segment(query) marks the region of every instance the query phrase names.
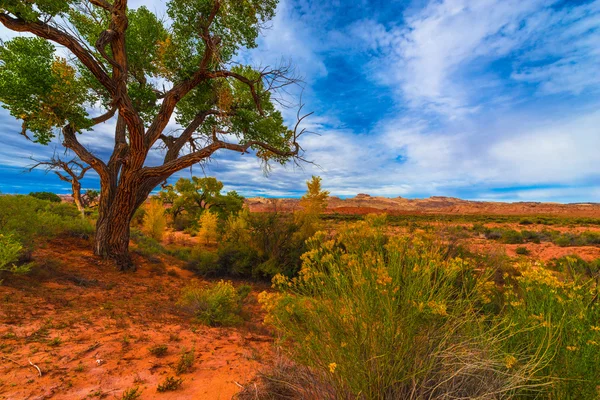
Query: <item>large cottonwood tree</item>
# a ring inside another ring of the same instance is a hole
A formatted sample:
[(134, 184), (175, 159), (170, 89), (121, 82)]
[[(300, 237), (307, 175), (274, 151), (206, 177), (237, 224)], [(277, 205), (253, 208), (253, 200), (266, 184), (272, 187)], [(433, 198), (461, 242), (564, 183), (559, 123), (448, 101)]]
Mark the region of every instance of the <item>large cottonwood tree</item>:
[[(220, 149), (243, 153), (252, 150), (265, 161), (285, 162), (297, 156), (301, 149), (297, 141), (300, 132), (287, 128), (279, 111), (275, 108), (272, 93), (293, 82), (285, 68), (259, 70), (233, 62), (239, 48), (254, 48), (262, 27), (274, 16), (277, 0), (171, 0), (166, 2), (166, 16), (160, 18), (146, 8), (129, 9), (127, 0), (0, 0), (0, 22), (8, 29), (31, 34), (2, 43), (0, 47), (0, 101), (14, 117), (22, 121), (22, 134), (41, 144), (48, 144), (59, 131), (63, 144), (98, 173), (102, 184), (94, 253), (115, 260), (123, 270), (132, 267), (128, 251), (131, 217), (153, 189), (174, 173), (206, 160)], [(94, 134), (94, 126), (114, 120), (114, 147), (110, 156), (103, 158), (91, 151), (78, 138)], [(148, 164), (149, 154), (163, 148), (161, 165)], [(183, 128), (170, 130), (166, 127), (174, 119)]]

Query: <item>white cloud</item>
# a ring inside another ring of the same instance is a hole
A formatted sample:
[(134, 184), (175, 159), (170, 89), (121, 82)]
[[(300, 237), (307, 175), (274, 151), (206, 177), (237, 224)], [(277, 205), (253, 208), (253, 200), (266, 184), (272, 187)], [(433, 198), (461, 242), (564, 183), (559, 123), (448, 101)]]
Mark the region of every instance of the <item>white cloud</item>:
[[(554, 1), (538, 0), (523, 1), (519, 0), (446, 0), (430, 2), (428, 6), (406, 17), (406, 25), (386, 27), (371, 20), (359, 21), (349, 31), (368, 48), (380, 55), (372, 62), (379, 82), (396, 89), (401, 98), (415, 109), (428, 109), (451, 118), (464, 117), (480, 110), (478, 103), (483, 97), (498, 96), (499, 77), (483, 69), (493, 61), (511, 55), (515, 70), (511, 78), (521, 82), (538, 83), (542, 93), (572, 92), (576, 94), (588, 88), (600, 85), (600, 79), (595, 72), (600, 61), (600, 1), (571, 8), (552, 9)], [(548, 62), (548, 57), (554, 57), (556, 62)]]

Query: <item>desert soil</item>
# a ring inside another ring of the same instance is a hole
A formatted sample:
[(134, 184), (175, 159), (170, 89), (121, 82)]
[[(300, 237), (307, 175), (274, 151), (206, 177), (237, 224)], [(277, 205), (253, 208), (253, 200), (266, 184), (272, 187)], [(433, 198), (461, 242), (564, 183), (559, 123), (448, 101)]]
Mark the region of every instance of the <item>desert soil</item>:
[[(240, 386), (250, 381), (272, 355), (272, 337), (262, 324), (262, 314), (256, 301), (257, 291), (252, 293), (245, 307), (248, 313), (247, 322), (239, 328), (212, 328), (194, 323), (190, 316), (182, 314), (176, 305), (178, 293), (193, 277), (192, 273), (183, 269), (180, 261), (168, 258), (147, 260), (137, 255), (135, 260), (140, 269), (135, 273), (121, 273), (91, 255), (89, 242), (76, 239), (51, 241), (34, 253), (34, 259), (42, 263), (42, 268), (33, 276), (12, 278), (0, 287), (0, 399), (121, 399), (124, 391), (138, 386), (142, 391), (142, 399), (229, 399), (240, 390)], [(193, 350), (195, 356), (191, 371), (181, 374), (184, 383), (178, 391), (157, 393), (157, 385), (170, 376), (176, 376), (174, 371), (183, 351)], [(167, 344), (167, 354), (157, 358), (149, 352), (150, 346)], [(40, 368), (41, 374), (30, 362)]]

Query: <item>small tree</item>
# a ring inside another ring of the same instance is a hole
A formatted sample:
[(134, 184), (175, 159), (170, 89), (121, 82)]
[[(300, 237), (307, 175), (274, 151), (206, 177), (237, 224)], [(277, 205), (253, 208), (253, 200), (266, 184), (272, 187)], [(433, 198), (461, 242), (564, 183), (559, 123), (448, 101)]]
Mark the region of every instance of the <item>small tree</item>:
[(98, 190), (91, 189), (87, 189), (83, 195), (82, 198), (85, 207), (93, 207), (97, 206), (100, 194)]
[[(50, 143), (59, 129), (62, 133), (62, 144), (98, 173), (101, 186), (94, 250), (96, 254), (115, 260), (122, 270), (132, 267), (128, 251), (131, 218), (155, 187), (175, 173), (207, 160), (218, 151), (231, 151), (243, 154), (253, 150), (264, 163), (271, 161), (284, 163), (299, 156), (301, 148), (297, 141), (304, 131), (287, 127), (271, 96), (283, 87), (298, 82), (289, 76), (289, 67), (255, 69), (235, 62), (235, 56), (241, 48), (254, 48), (261, 29), (275, 14), (277, 0), (166, 0), (167, 15), (161, 19), (145, 7), (130, 9), (127, 0), (0, 0), (0, 23), (10, 31), (31, 33), (34, 37), (22, 36), (0, 43), (0, 101), (12, 116), (22, 121), (21, 135), (43, 144)], [(113, 151), (104, 159), (91, 151), (78, 138), (101, 124), (115, 118)], [(148, 163), (148, 157), (161, 148), (165, 150), (162, 163)], [(70, 54), (67, 58), (57, 57), (55, 44)], [(168, 123), (175, 120), (182, 126), (180, 130), (167, 130)]]
[(168, 212), (176, 220), (181, 214), (186, 213), (193, 219), (197, 219), (205, 210), (210, 210), (218, 215), (221, 219), (225, 219), (230, 215), (239, 212), (243, 207), (244, 198), (234, 191), (230, 191), (226, 195), (220, 194), (224, 184), (213, 177), (194, 177), (190, 179), (181, 178), (173, 185), (168, 185), (164, 186), (159, 195), (165, 204), (170, 205)]
[(59, 203), (62, 201), (60, 197), (56, 194), (52, 192), (31, 192), (30, 191), (29, 196), (42, 200), (48, 201), (54, 203)]
[(152, 199), (145, 207), (145, 214), (143, 220), (143, 231), (149, 236), (158, 241), (162, 240), (167, 223), (166, 220), (164, 207), (161, 201), (157, 199)]
[(81, 193), (81, 181), (85, 175), (91, 168), (76, 158), (74, 158), (68, 161), (63, 161), (58, 155), (54, 154), (50, 160), (46, 161), (33, 160), (37, 163), (30, 167), (29, 172), (39, 167), (44, 167), (47, 172), (52, 171), (63, 181), (70, 183), (73, 197), (75, 203), (82, 216), (84, 216), (85, 208), (85, 200)]
[(219, 236), (218, 229), (218, 219), (217, 214), (212, 213), (209, 209), (201, 214), (199, 221), (200, 229), (198, 233), (200, 237), (204, 239), (207, 244), (211, 242), (216, 242)]
[(323, 190), (321, 185), (322, 179), (317, 176), (312, 176), (311, 180), (306, 182), (307, 186), (307, 192), (300, 200), (299, 204), (302, 209), (296, 212), (296, 217), (297, 223), (301, 225), (301, 234), (308, 238), (314, 234), (318, 229), (320, 215), (324, 212), (327, 206), (327, 199), (329, 195), (328, 191)]

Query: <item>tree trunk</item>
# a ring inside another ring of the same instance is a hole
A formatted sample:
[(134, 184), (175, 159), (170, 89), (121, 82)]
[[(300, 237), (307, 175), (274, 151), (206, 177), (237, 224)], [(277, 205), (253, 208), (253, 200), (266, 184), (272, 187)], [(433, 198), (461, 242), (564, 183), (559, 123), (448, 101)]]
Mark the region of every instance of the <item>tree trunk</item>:
[(114, 261), (119, 269), (123, 271), (136, 269), (132, 262), (128, 249), (130, 238), (130, 224), (135, 212), (144, 202), (153, 188), (147, 183), (142, 185), (137, 181), (135, 173), (122, 172), (118, 180), (118, 186), (113, 183), (118, 179), (113, 177), (101, 183), (102, 190), (99, 203), (99, 216), (96, 227), (95, 245), (94, 250), (95, 254)]
[(77, 179), (73, 179), (72, 182), (72, 190), (74, 201), (78, 210), (79, 210), (83, 218), (84, 216), (85, 218), (85, 209), (83, 205), (82, 197), (81, 196), (81, 185)]

